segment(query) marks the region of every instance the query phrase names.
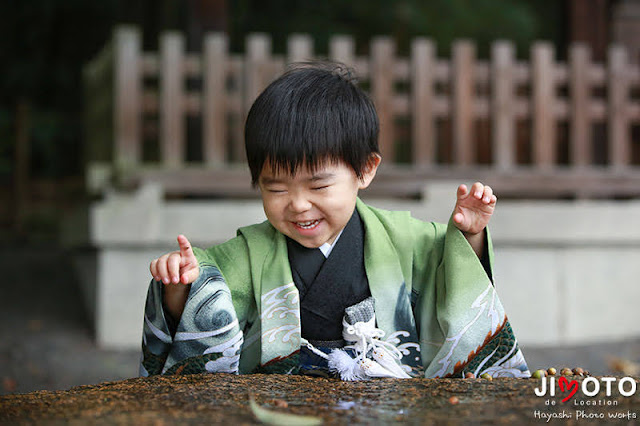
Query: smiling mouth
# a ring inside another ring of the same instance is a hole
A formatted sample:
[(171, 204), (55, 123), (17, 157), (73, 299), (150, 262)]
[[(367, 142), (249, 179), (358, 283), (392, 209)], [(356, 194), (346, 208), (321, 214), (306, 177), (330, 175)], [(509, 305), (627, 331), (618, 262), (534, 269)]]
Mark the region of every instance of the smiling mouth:
[(294, 222), (296, 226), (306, 230), (315, 228), (319, 223), (321, 221), (318, 219), (314, 220), (305, 222)]

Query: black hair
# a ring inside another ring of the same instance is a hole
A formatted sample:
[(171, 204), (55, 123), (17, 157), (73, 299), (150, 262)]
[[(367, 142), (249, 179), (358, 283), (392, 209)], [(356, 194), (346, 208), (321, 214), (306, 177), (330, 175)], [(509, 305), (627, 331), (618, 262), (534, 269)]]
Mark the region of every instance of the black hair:
[(308, 167), (312, 171), (327, 162), (343, 162), (352, 167), (357, 177), (361, 179), (372, 153), (379, 154), (378, 143), (379, 122), (373, 103), (364, 91), (357, 86), (353, 71), (344, 65), (332, 62), (308, 62), (294, 64), (281, 76), (269, 85), (258, 97), (249, 111), (245, 126), (245, 147), (252, 178), (252, 185), (256, 186), (263, 167), (267, 161), (277, 171), (286, 171), (293, 176), (301, 165)]

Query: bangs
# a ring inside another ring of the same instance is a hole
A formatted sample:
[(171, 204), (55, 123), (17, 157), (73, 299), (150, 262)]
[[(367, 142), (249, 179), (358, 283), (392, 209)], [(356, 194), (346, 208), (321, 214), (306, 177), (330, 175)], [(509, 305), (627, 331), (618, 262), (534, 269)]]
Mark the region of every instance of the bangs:
[(301, 161), (303, 162), (286, 161), (282, 158), (278, 161), (274, 161), (269, 158), (266, 159), (259, 174), (253, 185), (257, 184), (260, 176), (265, 170), (275, 176), (282, 174), (285, 174), (292, 178), (301, 170), (308, 171), (311, 175), (328, 166), (341, 164), (342, 160), (338, 158), (323, 157), (325, 158), (315, 158), (313, 162)]
[(362, 177), (363, 170), (371, 153), (377, 153), (378, 120), (372, 102), (357, 86), (340, 75), (324, 69), (305, 67), (288, 72), (274, 82), (257, 98), (248, 115), (245, 130), (245, 143), (248, 160), (252, 175), (252, 182), (255, 186), (262, 170), (267, 163), (273, 172), (294, 175), (301, 166), (314, 171), (326, 164), (343, 162), (352, 167), (358, 178)]

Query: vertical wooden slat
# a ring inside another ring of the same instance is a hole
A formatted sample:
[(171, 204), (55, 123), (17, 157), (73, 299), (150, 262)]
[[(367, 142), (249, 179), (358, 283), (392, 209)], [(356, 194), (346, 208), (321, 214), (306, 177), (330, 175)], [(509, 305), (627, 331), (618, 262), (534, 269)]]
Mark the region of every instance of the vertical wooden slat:
[(245, 97), (244, 101), (245, 111), (248, 111), (252, 104), (260, 93), (264, 88), (264, 75), (269, 64), (267, 64), (271, 50), (271, 38), (266, 34), (259, 34), (250, 34), (247, 39), (246, 65), (245, 68), (246, 81), (245, 90)]
[(207, 34), (205, 38), (204, 49), (203, 74), (203, 107), (202, 112), (204, 161), (210, 165), (224, 163), (226, 158), (227, 122), (228, 102), (227, 98), (226, 81), (228, 62), (228, 37), (222, 33), (215, 34)]
[(625, 70), (628, 66), (626, 50), (620, 46), (610, 46), (608, 53), (608, 126), (609, 157), (610, 165), (615, 168), (623, 168), (629, 165), (631, 153), (628, 117), (626, 113), (627, 109), (627, 100), (629, 89), (629, 82)]
[(532, 81), (533, 103), (532, 113), (533, 133), (532, 137), (533, 159), (535, 166), (542, 168), (550, 168), (556, 161), (555, 119), (553, 112), (555, 103), (553, 65), (554, 50), (551, 44), (544, 42), (538, 42), (532, 46)]
[(473, 111), (474, 101), (474, 76), (475, 46), (472, 42), (465, 40), (455, 41), (453, 48), (453, 72), (452, 77), (453, 99), (452, 105), (453, 107), (452, 115), (453, 129), (453, 160), (456, 165), (471, 165), (474, 159), (474, 152), (472, 142), (473, 123), (474, 119)]
[(329, 58), (334, 61), (340, 62), (352, 68), (355, 66), (355, 44), (352, 37), (343, 35), (340, 35), (331, 37), (329, 44)]
[(393, 87), (394, 80), (393, 69), (394, 52), (395, 48), (393, 40), (387, 37), (377, 37), (372, 40), (371, 49), (371, 85), (372, 97), (377, 110), (380, 122), (380, 127), (379, 144), (381, 155), (390, 163), (395, 160), (394, 145), (394, 120), (392, 107)]
[(589, 110), (590, 104), (590, 82), (589, 77), (590, 65), (590, 52), (587, 45), (579, 43), (570, 46), (569, 57), (569, 83), (570, 105), (570, 147), (569, 156), (570, 164), (580, 167), (586, 166), (592, 162), (591, 138)]
[(141, 35), (137, 29), (130, 27), (120, 27), (115, 30), (114, 39), (114, 100), (113, 111), (115, 147), (114, 158), (115, 163), (120, 166), (134, 166), (141, 161), (141, 124), (142, 116), (141, 89), (142, 85), (141, 76)]
[(245, 61), (244, 56), (239, 54), (230, 56), (229, 70), (227, 70), (229, 74), (228, 83), (230, 83), (229, 99), (230, 109), (233, 104), (233, 112), (230, 117), (229, 126), (230, 139), (228, 146), (229, 150), (227, 157), (232, 162), (236, 160), (235, 155), (236, 150), (232, 148), (238, 146), (244, 147), (244, 122), (245, 118), (244, 105), (244, 96), (246, 80), (243, 70)]
[(184, 67), (184, 36), (177, 32), (167, 32), (161, 36), (160, 46), (160, 141), (162, 162), (167, 166), (175, 167), (183, 164), (185, 157), (185, 118)]
[(313, 60), (313, 39), (307, 34), (293, 34), (288, 38), (287, 45), (287, 50), (288, 54), (287, 59), (287, 63), (299, 62)]
[(513, 43), (505, 41), (498, 41), (493, 44), (491, 52), (492, 66), (491, 72), (492, 102), (491, 106), (493, 161), (497, 168), (504, 170), (513, 168), (516, 162), (515, 116), (515, 102), (514, 65), (515, 64)]
[[(271, 50), (271, 39), (267, 34), (255, 33), (247, 36), (246, 60), (244, 69), (245, 77), (243, 100), (243, 123), (251, 106), (259, 94), (266, 87), (265, 75), (269, 69), (268, 61)], [(233, 158), (238, 161), (245, 161), (246, 155), (243, 144), (233, 144)]]
[(423, 166), (434, 164), (436, 155), (435, 144), (435, 122), (432, 107), (433, 101), (435, 57), (435, 47), (433, 41), (423, 38), (417, 38), (412, 41), (411, 50), (411, 80), (412, 140), (413, 160), (414, 164)]

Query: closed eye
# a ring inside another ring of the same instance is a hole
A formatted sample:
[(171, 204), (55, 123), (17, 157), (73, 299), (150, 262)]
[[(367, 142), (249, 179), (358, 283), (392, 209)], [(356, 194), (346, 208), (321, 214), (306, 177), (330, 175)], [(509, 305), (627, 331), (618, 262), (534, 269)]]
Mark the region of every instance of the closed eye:
[(312, 190), (323, 190), (329, 187), (331, 185), (325, 185), (323, 186), (313, 187)]

